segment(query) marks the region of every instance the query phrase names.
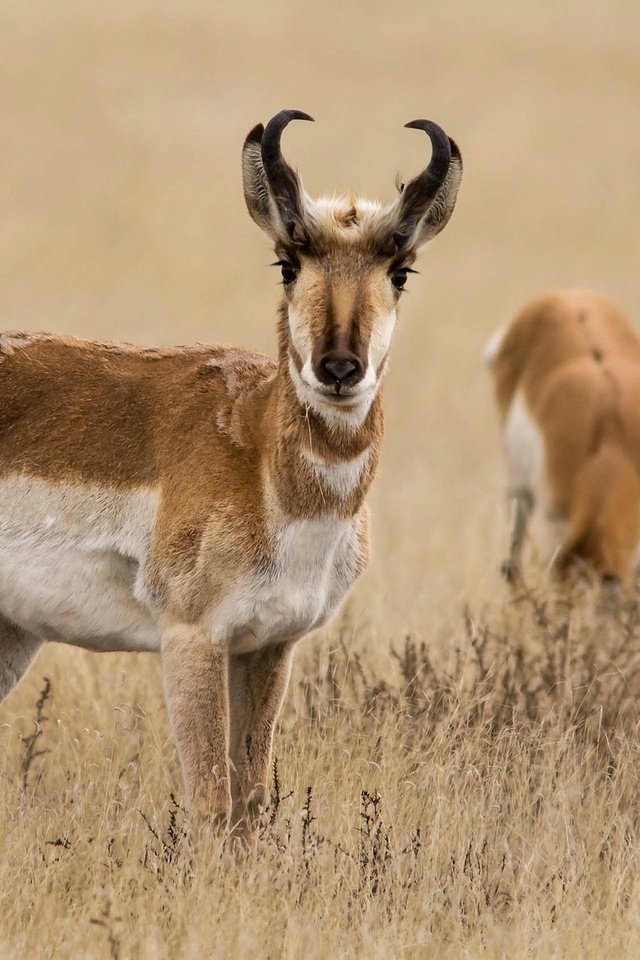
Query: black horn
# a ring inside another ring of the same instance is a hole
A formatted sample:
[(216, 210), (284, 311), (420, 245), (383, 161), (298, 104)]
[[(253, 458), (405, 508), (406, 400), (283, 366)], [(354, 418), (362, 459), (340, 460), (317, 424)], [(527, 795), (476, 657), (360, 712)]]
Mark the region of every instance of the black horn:
[(449, 138), (439, 125), (429, 120), (419, 119), (405, 124), (407, 128), (418, 129), (426, 132), (430, 139), (432, 147), (432, 155), (428, 167), (405, 186), (399, 199), (397, 216), (394, 235), (396, 246), (400, 248), (410, 240), (419, 221), (425, 216), (447, 177), (452, 158), (451, 143)]
[(280, 146), (281, 134), (291, 120), (300, 120), (313, 121), (312, 117), (303, 112), (295, 110), (283, 110), (273, 117), (268, 123), (262, 136), (262, 163), (272, 195), (289, 236), (295, 239), (296, 226), (303, 230), (303, 213), (300, 192), (300, 185), (297, 175), (283, 157)]

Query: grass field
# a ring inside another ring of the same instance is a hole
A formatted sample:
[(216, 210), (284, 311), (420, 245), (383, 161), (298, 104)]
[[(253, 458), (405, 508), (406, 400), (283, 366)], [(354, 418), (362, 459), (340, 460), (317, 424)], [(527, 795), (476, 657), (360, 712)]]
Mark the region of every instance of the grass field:
[(93, 655), (51, 645), (0, 709), (0, 956), (3, 960), (240, 957), (637, 958), (640, 928), (638, 669), (640, 665), (640, 616), (633, 600), (615, 616), (599, 609), (586, 588), (568, 605), (531, 574), (531, 591), (512, 600), (496, 575), (506, 539), (498, 429), (481, 349), (492, 330), (542, 289), (564, 286), (594, 286), (640, 319), (638, 188), (640, 161), (640, 6), (571, 0), (561, 5), (346, 2), (314, 6), (274, 0), (268, 5), (115, 1), (108, 4), (4, 0), (0, 7), (0, 329), (25, 327), (152, 343), (222, 340), (273, 353), (278, 290), (269, 249), (244, 210), (238, 153), (246, 131), (284, 106), (307, 110), (318, 122), (288, 129), (285, 148), (312, 193), (348, 189), (388, 199), (397, 173), (412, 175), (428, 158), (427, 140), (402, 125), (416, 116), (436, 119), (459, 141), (466, 164), (460, 200), (450, 226), (423, 255), (404, 302), (386, 388), (387, 435), (372, 500), (373, 562), (337, 621), (301, 646), (276, 742), (277, 772), (256, 851), (239, 863), (224, 849), (192, 849), (186, 828), (178, 766), (162, 700), (159, 662), (148, 655)]

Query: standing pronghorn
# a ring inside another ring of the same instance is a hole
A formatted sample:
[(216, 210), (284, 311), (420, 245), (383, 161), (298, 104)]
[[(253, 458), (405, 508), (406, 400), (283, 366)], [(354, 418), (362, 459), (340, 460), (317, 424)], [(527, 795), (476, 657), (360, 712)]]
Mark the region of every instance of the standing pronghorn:
[(609, 301), (591, 292), (570, 291), (550, 294), (530, 303), (505, 330), (498, 332), (487, 349), (487, 360), (493, 372), (499, 408), (502, 414), (513, 516), (510, 556), (502, 568), (508, 579), (517, 578), (523, 541), (530, 516), (540, 521), (547, 551), (561, 572), (575, 557), (587, 561), (606, 580), (616, 584), (629, 579), (640, 543), (640, 342), (625, 316)]
[(44, 641), (57, 640), (95, 650), (161, 651), (167, 700), (191, 807), (196, 818), (248, 823), (265, 800), (273, 727), (286, 689), (293, 646), (304, 634), (327, 621), (368, 561), (368, 515), (365, 498), (376, 468), (383, 427), (381, 388), (400, 294), (419, 248), (444, 228), (454, 208), (462, 168), (459, 150), (436, 124), (421, 119), (407, 125), (427, 132), (432, 144), (432, 160), (389, 207), (352, 198), (311, 200), (280, 152), (281, 132), (292, 119), (312, 119), (296, 111), (284, 111), (249, 133), (243, 149), (244, 190), (250, 215), (273, 241), (285, 288), (278, 318), (278, 361), (232, 348), (199, 346), (152, 350), (45, 335), (0, 335), (0, 700), (15, 685)]

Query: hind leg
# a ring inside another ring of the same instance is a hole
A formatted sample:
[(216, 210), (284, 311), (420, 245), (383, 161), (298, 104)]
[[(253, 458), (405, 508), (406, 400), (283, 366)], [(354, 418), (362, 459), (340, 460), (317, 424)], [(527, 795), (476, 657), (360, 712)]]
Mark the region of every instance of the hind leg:
[(525, 488), (521, 488), (510, 492), (509, 499), (511, 510), (509, 557), (501, 564), (501, 572), (506, 581), (512, 585), (518, 582), (521, 576), (521, 557), (529, 522), (534, 506), (534, 497), (531, 491)]
[(0, 702), (2, 702), (22, 677), (33, 660), (43, 642), (0, 616)]

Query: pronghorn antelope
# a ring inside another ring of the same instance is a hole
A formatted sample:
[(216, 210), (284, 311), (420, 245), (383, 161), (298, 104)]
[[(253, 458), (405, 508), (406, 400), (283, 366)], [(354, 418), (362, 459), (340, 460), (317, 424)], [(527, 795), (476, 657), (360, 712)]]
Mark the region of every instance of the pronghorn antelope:
[(15, 685), (44, 641), (60, 641), (98, 651), (161, 651), (166, 698), (181, 761), (187, 796), (195, 821), (250, 825), (265, 800), (273, 727), (286, 689), (294, 643), (328, 620), (368, 561), (368, 514), (365, 498), (377, 465), (383, 425), (381, 388), (400, 295), (418, 249), (444, 227), (453, 211), (462, 170), (459, 150), (436, 124), (422, 119), (406, 125), (426, 132), (432, 144), (431, 161), (389, 207), (352, 198), (311, 200), (280, 151), (281, 132), (292, 119), (312, 119), (299, 111), (284, 111), (248, 133), (242, 158), (245, 198), (251, 216), (273, 242), (283, 278), (283, 295), (278, 316), (278, 361), (230, 347), (205, 346), (149, 349), (42, 334), (7, 333), (0, 336), (0, 700)]
[(591, 292), (572, 291), (549, 294), (530, 303), (506, 329), (498, 331), (488, 346), (486, 359), (494, 375), (498, 405), (503, 419), (512, 519), (510, 554), (502, 569), (507, 579), (517, 580), (529, 518), (537, 525), (540, 544), (559, 572), (566, 571), (572, 560), (583, 559), (615, 589), (632, 574), (640, 541), (640, 341), (626, 318), (614, 304)]

